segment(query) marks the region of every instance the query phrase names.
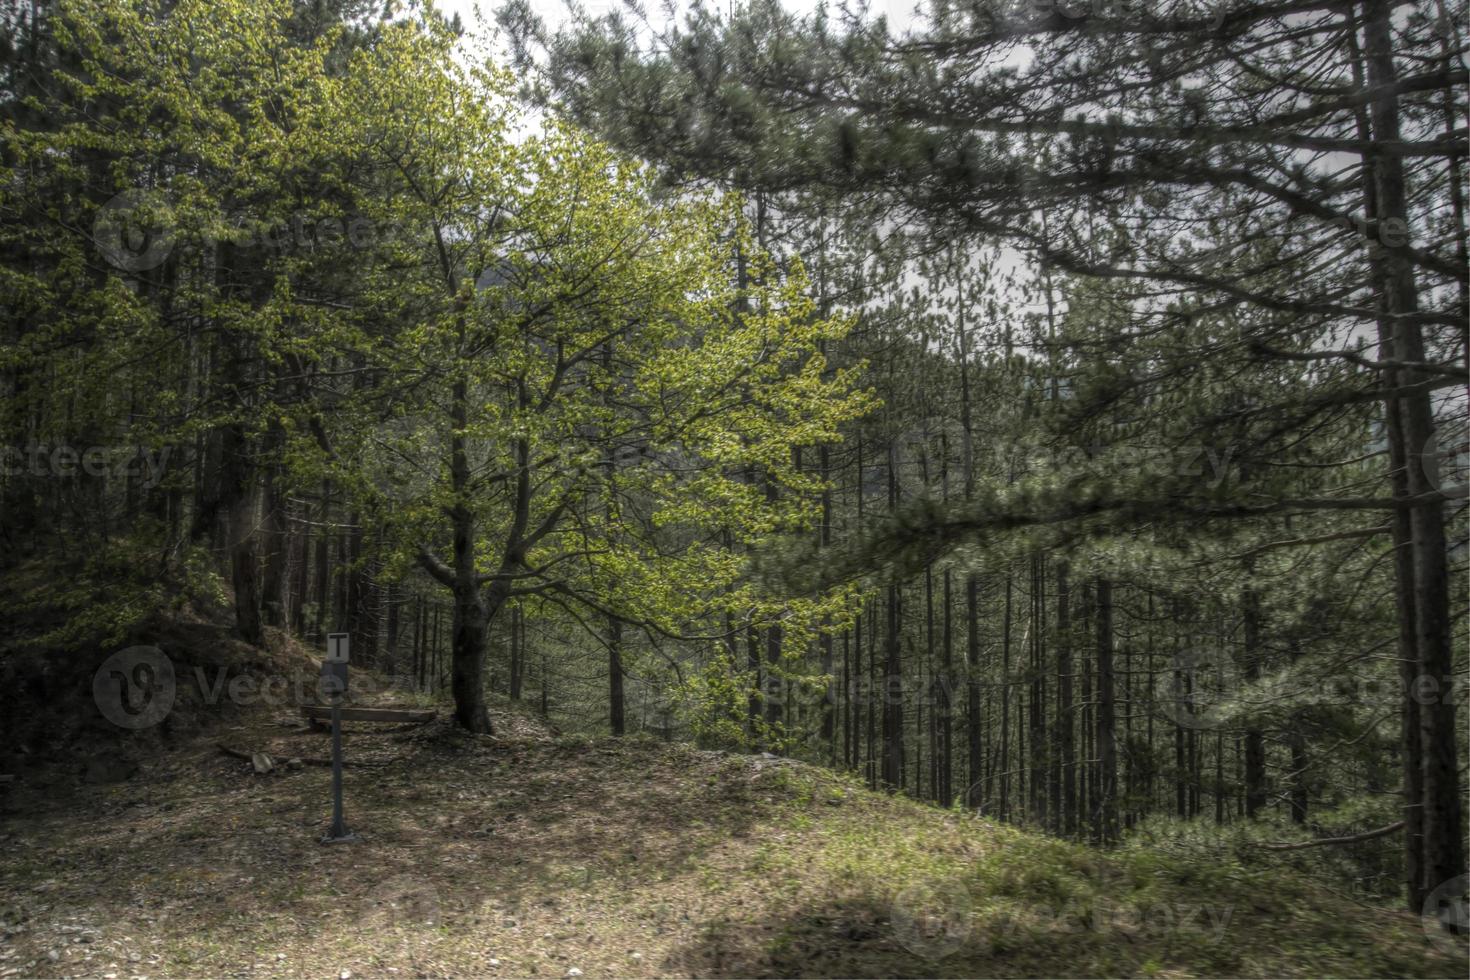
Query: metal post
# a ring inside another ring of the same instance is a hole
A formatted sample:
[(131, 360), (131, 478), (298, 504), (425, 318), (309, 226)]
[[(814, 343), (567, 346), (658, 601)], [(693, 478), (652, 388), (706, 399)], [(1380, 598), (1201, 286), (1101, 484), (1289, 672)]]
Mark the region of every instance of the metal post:
[(349, 639), (348, 634), (339, 633), (328, 636), (328, 658), (322, 665), (323, 690), (330, 699), (332, 748), (332, 822), (329, 830), (321, 839), (323, 844), (351, 842), (359, 838), (346, 827), (343, 812), (341, 707), (348, 683)]
[(334, 698), (331, 714), (332, 734), (332, 769), (333, 819), (330, 834), (333, 839), (342, 839), (348, 835), (343, 818), (341, 721), (340, 698)]

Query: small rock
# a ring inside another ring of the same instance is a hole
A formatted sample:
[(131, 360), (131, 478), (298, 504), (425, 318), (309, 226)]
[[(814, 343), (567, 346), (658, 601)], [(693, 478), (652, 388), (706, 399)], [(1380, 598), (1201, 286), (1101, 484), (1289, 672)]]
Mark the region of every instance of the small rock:
[(268, 754), (261, 752), (252, 753), (252, 763), (255, 773), (262, 775), (270, 773), (274, 768), (274, 761)]
[(489, 958), (488, 965), (493, 968), (495, 967), (499, 967), (500, 961), (496, 958)]
[(301, 758), (292, 758), (288, 760), (287, 765), (288, 769), (295, 770), (300, 770), (305, 766)]
[(630, 957), (636, 962), (641, 962), (643, 959), (643, 955), (639, 952), (633, 952)]
[(55, 949), (51, 949), (46, 954), (48, 958), (53, 961), (57, 961), (60, 959), (60, 955), (59, 951)]
[(581, 970), (574, 967), (568, 970), (565, 977), (572, 978), (580, 977), (583, 975)]
[(352, 975), (350, 970), (342, 970), (339, 975), (339, 980), (351, 980)]

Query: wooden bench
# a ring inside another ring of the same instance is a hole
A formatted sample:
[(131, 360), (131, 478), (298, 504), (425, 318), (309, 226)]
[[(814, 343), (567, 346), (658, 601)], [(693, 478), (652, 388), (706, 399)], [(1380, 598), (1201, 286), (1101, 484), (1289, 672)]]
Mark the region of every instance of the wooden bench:
[[(355, 721), (397, 723), (422, 723), (434, 720), (438, 713), (433, 710), (423, 710), (395, 708), (341, 707), (340, 712), (341, 721)], [(326, 705), (302, 705), (299, 710), (307, 720), (313, 722), (329, 722), (331, 718), (332, 708)]]

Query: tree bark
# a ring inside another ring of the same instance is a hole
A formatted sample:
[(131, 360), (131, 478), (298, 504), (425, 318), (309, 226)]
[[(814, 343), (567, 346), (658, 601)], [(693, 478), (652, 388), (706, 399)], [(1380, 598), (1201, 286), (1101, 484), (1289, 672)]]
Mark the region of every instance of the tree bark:
[(1028, 695), (1028, 712), (1030, 776), (1028, 786), (1029, 818), (1039, 826), (1045, 826), (1047, 821), (1046, 790), (1048, 781), (1047, 748), (1045, 728), (1045, 686), (1043, 666), (1045, 607), (1044, 557), (1040, 554), (1032, 555), (1031, 595), (1030, 652)]
[(1011, 633), (1013, 606), (1013, 583), (1009, 566), (1006, 571), (1002, 625), (1002, 667), (1000, 689), (1001, 704), (999, 746), (999, 815), (1002, 820), (1010, 819), (1011, 751), (1010, 716), (1011, 672)]
[(264, 634), (261, 607), (258, 551), (255, 537), (248, 535), (235, 545), (232, 551), (232, 577), (235, 596), (236, 623), (239, 633), (246, 642), (258, 647), (264, 645)]
[[(1267, 794), (1265, 771), (1265, 751), (1264, 736), (1257, 723), (1250, 720), (1244, 734), (1244, 761), (1245, 811), (1247, 818), (1256, 819), (1266, 804)], [(1244, 595), (1243, 626), (1243, 679), (1247, 685), (1258, 683), (1261, 675), (1260, 622), (1261, 618), (1259, 596), (1249, 588)]]
[(616, 616), (608, 616), (608, 645), (610, 686), (609, 691), (609, 712), (611, 733), (615, 736), (625, 735), (624, 677), (622, 659), (622, 640), (623, 624)]
[[(835, 767), (837, 762), (837, 752), (835, 734), (836, 701), (834, 694), (833, 661), (834, 657), (834, 641), (829, 622), (824, 620), (819, 638), (820, 656), (820, 669), (825, 679), (824, 694), (821, 709), (819, 736), (831, 765)], [(819, 449), (819, 462), (822, 485), (820, 526), (818, 534), (818, 545), (824, 549), (831, 545), (832, 496), (829, 481), (830, 460), (828, 446), (824, 443)]]
[(468, 498), (471, 474), (465, 434), (468, 422), (468, 386), (463, 378), (457, 378), (452, 388), (450, 454), (450, 473), (453, 502), (447, 510), (452, 532), (452, 579), (449, 583), (454, 599), (451, 652), (451, 691), (455, 704), (455, 722), (470, 732), (490, 734), (494, 731), (485, 701), (484, 672), (488, 628), (492, 613), (505, 601), (509, 588), (502, 579), (495, 579), (487, 590), (481, 585), (475, 560), (476, 520)]
[(900, 600), (897, 584), (890, 583), (887, 592), (887, 625), (882, 696), (883, 708), (883, 743), (882, 777), (885, 788), (894, 791), (902, 788), (904, 769), (904, 747), (900, 629)]
[[(1432, 483), (1424, 454), (1434, 433), (1433, 407), (1428, 393), (1397, 398), (1401, 429), (1388, 435), (1403, 439), (1407, 492), (1417, 502), (1409, 511), (1414, 577), (1413, 603), (1419, 676), (1405, 696), (1420, 699), (1418, 706), (1422, 780), (1422, 885), (1427, 890), (1465, 873), (1466, 857), (1460, 797), (1453, 692), (1453, 655), (1449, 610), (1446, 544), (1443, 523), (1443, 495)], [(1391, 5), (1385, 0), (1368, 0), (1365, 6), (1364, 42), (1369, 89), (1380, 93), (1369, 106), (1374, 142), (1393, 142), (1400, 139), (1399, 102), (1393, 85), (1399, 80), (1392, 47)], [(1386, 315), (1392, 318), (1395, 358), (1400, 364), (1418, 365), (1426, 360), (1421, 325), (1410, 316), (1419, 306), (1413, 265), (1402, 251), (1383, 249), (1381, 255), (1381, 287)], [(1374, 158), (1373, 170), (1379, 228), (1392, 223), (1410, 229), (1403, 161), (1390, 153)], [(1413, 385), (1430, 377), (1427, 373), (1409, 366), (1396, 372), (1399, 385)]]
[[(269, 462), (264, 469), (262, 511), (260, 519), (260, 536), (264, 553), (264, 562), (261, 590), (262, 617), (267, 625), (280, 628), (287, 626), (289, 609), (288, 586), (289, 537), (285, 524), (285, 502), (282, 484), (283, 476), (277, 463)], [(275, 445), (278, 437), (272, 437), (268, 444)]]
[(1061, 797), (1059, 829), (1066, 837), (1075, 835), (1077, 828), (1077, 792), (1073, 710), (1073, 667), (1071, 643), (1069, 568), (1065, 561), (1060, 561), (1056, 572), (1057, 588), (1057, 665), (1056, 669), (1058, 682), (1057, 737), (1061, 769)]
[(327, 612), (332, 604), (329, 550), (332, 518), (330, 481), (323, 480), (322, 495), (318, 510), (320, 526), (316, 535), (315, 554), (315, 603), (313, 626), (313, 634), (320, 643), (325, 643)]
[(1096, 607), (1098, 698), (1097, 714), (1098, 806), (1095, 828), (1095, 836), (1104, 843), (1116, 842), (1118, 835), (1118, 802), (1116, 756), (1113, 658), (1112, 583), (1108, 578), (1098, 578)]
[(953, 777), (953, 597), (951, 568), (945, 567), (942, 578), (943, 588), (943, 628), (941, 673), (936, 685), (940, 730), (940, 756), (938, 764), (938, 800), (945, 807), (953, 806), (954, 800)]
[(981, 718), (981, 695), (979, 673), (979, 593), (977, 576), (972, 573), (966, 576), (966, 621), (967, 625), (966, 652), (966, 724), (969, 786), (966, 795), (966, 806), (977, 809), (985, 802), (982, 785), (983, 765)]
[(509, 696), (513, 702), (521, 699), (525, 666), (524, 611), (518, 602), (511, 610), (511, 628)]

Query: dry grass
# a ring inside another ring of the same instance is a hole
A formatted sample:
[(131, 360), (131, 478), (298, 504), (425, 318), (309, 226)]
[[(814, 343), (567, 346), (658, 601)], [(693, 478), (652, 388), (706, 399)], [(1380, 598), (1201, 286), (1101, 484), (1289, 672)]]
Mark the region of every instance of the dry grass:
[(1112, 856), (867, 792), (833, 774), (794, 764), (633, 740), (558, 739), (525, 715), (499, 712), (499, 737), (471, 737), (439, 724), (393, 731), (347, 725), (348, 758), (370, 764), (347, 771), (348, 820), (363, 840), (330, 848), (317, 843), (328, 816), (329, 771), (311, 766), (256, 776), (246, 763), (217, 752), (215, 741), (288, 758), (327, 755), (327, 737), (281, 725), (278, 712), (261, 711), (213, 737), (158, 756), (130, 781), (112, 786), (21, 784), (12, 790), (0, 845), (0, 976), (487, 976), (820, 975), (1465, 975), (1465, 963), (1435, 953), (1410, 917), (1351, 905), (1294, 880), (1263, 886), (1259, 870), (1179, 868), (1124, 855)]

